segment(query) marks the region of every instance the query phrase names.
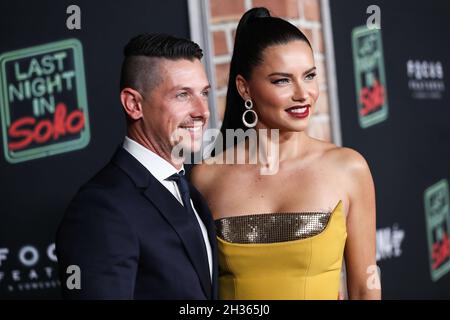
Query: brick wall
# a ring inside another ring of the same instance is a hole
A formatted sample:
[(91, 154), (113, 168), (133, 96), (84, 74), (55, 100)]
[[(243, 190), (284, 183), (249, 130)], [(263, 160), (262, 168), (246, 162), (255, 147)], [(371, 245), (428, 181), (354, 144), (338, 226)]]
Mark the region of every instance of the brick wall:
[(235, 31), (239, 20), (243, 13), (253, 7), (263, 6), (268, 8), (272, 15), (286, 19), (301, 29), (309, 39), (313, 47), (318, 73), (318, 78), (320, 86), (320, 95), (308, 129), (309, 135), (322, 140), (331, 141), (331, 136), (327, 86), (322, 26), (319, 0), (210, 0), (211, 17), (209, 29), (213, 40), (214, 57), (213, 61), (215, 66), (217, 99), (216, 104), (220, 124), (223, 117), (228, 79), (229, 64), (231, 59)]

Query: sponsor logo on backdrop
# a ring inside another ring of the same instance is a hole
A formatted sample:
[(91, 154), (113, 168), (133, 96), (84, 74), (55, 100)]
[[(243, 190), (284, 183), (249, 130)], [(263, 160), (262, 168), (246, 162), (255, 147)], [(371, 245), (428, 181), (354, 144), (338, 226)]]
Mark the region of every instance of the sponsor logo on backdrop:
[(428, 243), (431, 278), (433, 281), (437, 281), (450, 271), (450, 211), (449, 190), (448, 181), (444, 179), (426, 189), (424, 193), (424, 203), (426, 223), (426, 230)]
[(376, 235), (376, 242), (377, 246), (376, 255), (376, 260), (378, 261), (383, 260), (400, 257), (402, 253), (401, 247), (405, 236), (405, 231), (399, 227), (396, 223), (392, 227), (388, 227), (382, 228), (377, 230)]
[(408, 80), (408, 87), (413, 98), (418, 99), (442, 99), (445, 91), (444, 74), (443, 66), (441, 61), (435, 61), (413, 60), (412, 59), (407, 61), (406, 65)]
[(353, 56), (355, 77), (358, 117), (360, 126), (365, 129), (385, 121), (388, 117), (388, 105), (385, 74), (383, 49), (380, 29), (369, 29), (365, 26), (353, 28), (352, 37)]
[(58, 278), (56, 267), (57, 259), (55, 253), (55, 245), (52, 243), (41, 251), (35, 246), (27, 244), (21, 247), (16, 251), (9, 248), (0, 248), (0, 292), (21, 292), (33, 290), (43, 290), (53, 288), (60, 287), (60, 282)]
[(4, 156), (9, 163), (16, 163), (49, 156), (83, 148), (89, 143), (90, 137), (82, 45), (77, 39), (70, 39), (5, 53), (0, 56), (0, 109)]

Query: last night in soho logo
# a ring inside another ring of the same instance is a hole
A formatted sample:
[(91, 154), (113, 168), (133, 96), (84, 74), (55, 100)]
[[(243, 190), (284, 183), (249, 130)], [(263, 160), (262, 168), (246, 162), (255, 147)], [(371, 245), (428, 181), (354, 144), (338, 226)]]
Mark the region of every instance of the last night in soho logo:
[(43, 248), (27, 244), (13, 251), (9, 248), (4, 247), (0, 247), (0, 292), (23, 292), (35, 290), (42, 290), (60, 287), (56, 266), (57, 260), (55, 252), (55, 244), (53, 243)]
[(82, 43), (78, 40), (73, 38), (6, 52), (0, 55), (0, 119), (5, 160), (13, 164), (82, 149), (89, 143), (90, 139), (86, 85), (85, 80)]
[(406, 68), (408, 80), (408, 87), (414, 99), (442, 99), (445, 91), (444, 72), (442, 61), (430, 61), (415, 59), (409, 59), (406, 64)]

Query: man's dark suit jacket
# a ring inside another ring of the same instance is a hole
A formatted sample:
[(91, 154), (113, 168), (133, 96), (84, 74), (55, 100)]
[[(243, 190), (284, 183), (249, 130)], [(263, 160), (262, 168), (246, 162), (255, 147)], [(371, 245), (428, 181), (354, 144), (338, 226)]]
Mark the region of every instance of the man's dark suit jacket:
[[(175, 198), (144, 166), (123, 148), (119, 148), (110, 163), (85, 185), (81, 188), (69, 207), (57, 232), (56, 245), (63, 297), (71, 299), (217, 299), (217, 254), (215, 228), (210, 212), (204, 200), (198, 191), (190, 184), (190, 194), (197, 212), (206, 226), (212, 250), (213, 266), (212, 284), (210, 277), (208, 262), (201, 235), (195, 217), (189, 216), (182, 205)], [(68, 289), (66, 285), (67, 278), (71, 276), (72, 272), (66, 272), (69, 265), (78, 265), (81, 272), (81, 289)]]

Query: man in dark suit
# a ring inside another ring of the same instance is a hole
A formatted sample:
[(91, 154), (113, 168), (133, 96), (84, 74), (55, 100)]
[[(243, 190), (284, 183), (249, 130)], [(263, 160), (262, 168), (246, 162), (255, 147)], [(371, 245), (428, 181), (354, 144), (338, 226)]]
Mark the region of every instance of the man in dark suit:
[[(127, 118), (127, 136), (109, 164), (81, 188), (69, 206), (57, 233), (56, 248), (64, 297), (74, 299), (215, 299), (217, 295), (217, 263), (214, 224), (209, 210), (201, 195), (184, 177), (183, 153), (199, 150), (209, 114), (207, 100), (210, 87), (201, 61), (202, 52), (198, 45), (190, 41), (165, 35), (145, 34), (133, 38), (124, 49), (125, 58), (122, 66), (120, 99)], [(78, 288), (70, 285), (73, 267), (78, 268), (81, 282)]]

